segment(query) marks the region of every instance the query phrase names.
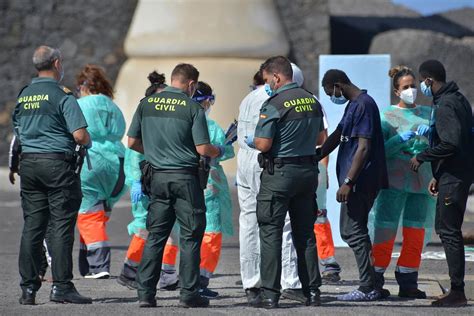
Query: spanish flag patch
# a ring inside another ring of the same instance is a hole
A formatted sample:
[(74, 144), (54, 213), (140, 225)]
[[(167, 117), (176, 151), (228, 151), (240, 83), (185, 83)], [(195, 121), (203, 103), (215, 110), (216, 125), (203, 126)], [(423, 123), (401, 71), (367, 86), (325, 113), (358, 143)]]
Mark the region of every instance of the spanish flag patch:
[(69, 95), (72, 95), (73, 94), (71, 90), (64, 86), (61, 86), (61, 87), (63, 91), (64, 92)]

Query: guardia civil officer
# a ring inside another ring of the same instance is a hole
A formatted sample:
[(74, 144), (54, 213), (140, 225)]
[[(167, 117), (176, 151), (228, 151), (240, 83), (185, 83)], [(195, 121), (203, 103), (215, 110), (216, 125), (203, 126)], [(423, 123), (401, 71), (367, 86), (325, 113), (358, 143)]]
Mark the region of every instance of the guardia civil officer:
[(272, 95), (262, 106), (254, 137), (255, 147), (262, 152), (259, 158), (263, 167), (260, 190), (257, 196), (257, 220), (259, 227), (261, 258), (260, 268), (261, 280), (261, 294), (249, 303), (254, 307), (277, 308), (280, 294), (282, 235), (286, 215), (289, 210), (294, 242), (298, 259), (298, 272), (304, 293), (307, 298), (306, 305), (320, 306), (320, 291), (321, 279), (319, 271), (316, 244), (313, 226), (317, 216), (316, 192), (318, 170), (315, 149), (320, 132), (324, 130), (321, 105), (312, 94), (300, 88), (292, 81), (293, 73), (289, 60), (281, 55), (266, 60), (260, 67), (265, 83), (269, 86)]
[(52, 259), (52, 270), (53, 284), (50, 296), (50, 301), (82, 304), (91, 303), (92, 299), (79, 295), (72, 282), (72, 249), (74, 241), (74, 229), (82, 196), (79, 175), (75, 174), (73, 154), (76, 144), (90, 145), (90, 138), (86, 129), (87, 125), (79, 106), (71, 92), (59, 85), (64, 73), (60, 50), (45, 46), (40, 46), (34, 51), (33, 62), (39, 76), (20, 92), (13, 114), (14, 133), (19, 139), (22, 149), (20, 165), (21, 175), (21, 193), (24, 221), (19, 258), (22, 294), (19, 304), (34, 305), (36, 293), (41, 286), (39, 272), (41, 264), (43, 239), (49, 222), (48, 245)]
[(147, 229), (149, 233), (137, 274), (138, 294), (141, 307), (156, 307), (155, 293), (160, 275), (163, 253), (166, 242), (176, 220), (180, 226), (180, 281), (181, 285), (180, 304), (186, 307), (204, 307), (209, 305), (209, 299), (199, 296), (200, 274), (200, 248), (206, 224), (204, 196), (198, 177), (199, 155), (210, 157), (218, 157), (224, 153), (224, 148), (211, 145), (205, 115), (199, 103), (189, 98), (194, 94), (199, 76), (198, 70), (190, 64), (178, 64), (171, 73), (171, 86), (167, 87), (161, 92), (142, 99), (133, 118), (128, 134), (128, 146), (132, 149), (144, 154), (146, 160), (151, 164), (152, 170), (150, 201), (147, 220)]
[(411, 159), (411, 166), (413, 170), (417, 171), (423, 162), (430, 162), (433, 176), (428, 189), (433, 196), (437, 196), (435, 224), (435, 229), (442, 242), (446, 255), (451, 283), (451, 288), (449, 292), (431, 303), (435, 307), (455, 307), (467, 305), (467, 301), (464, 290), (465, 259), (463, 239), (461, 230), (470, 186), (472, 182), (473, 173), (472, 112), (471, 107), (468, 101), (460, 91), (456, 83), (452, 81), (446, 83), (446, 72), (442, 63), (436, 60), (427, 60), (420, 65), (419, 72), (421, 82), (420, 87), (423, 94), (433, 98), (433, 104), (430, 126), (418, 129), (418, 133), (430, 137), (430, 147)]

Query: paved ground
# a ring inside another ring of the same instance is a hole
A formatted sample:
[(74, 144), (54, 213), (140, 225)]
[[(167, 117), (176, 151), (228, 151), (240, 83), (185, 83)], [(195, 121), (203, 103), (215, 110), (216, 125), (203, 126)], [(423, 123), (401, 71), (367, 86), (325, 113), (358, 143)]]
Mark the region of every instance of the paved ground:
[[(40, 290), (37, 299), (39, 305), (30, 307), (18, 305), (18, 297), (20, 293), (17, 263), (22, 220), (18, 191), (8, 186), (2, 175), (0, 183), (0, 239), (1, 243), (0, 252), (0, 315), (22, 315), (26, 314), (45, 315), (88, 315), (101, 314), (105, 315), (148, 314), (179, 315), (267, 315), (271, 314), (280, 315), (312, 315), (316, 313), (323, 315), (345, 315), (349, 313), (368, 315), (397, 315), (401, 314), (426, 315), (444, 315), (449, 314), (474, 315), (474, 304), (472, 300), (469, 307), (457, 309), (435, 309), (430, 307), (430, 300), (403, 300), (393, 295), (389, 300), (372, 303), (341, 303), (334, 300), (336, 295), (354, 288), (357, 283), (357, 272), (353, 255), (347, 248), (338, 248), (336, 255), (343, 268), (342, 277), (344, 281), (337, 285), (322, 286), (324, 306), (316, 308), (309, 308), (288, 300), (281, 300), (281, 309), (272, 311), (249, 308), (245, 305), (244, 291), (235, 283), (240, 280), (239, 267), (238, 240), (237, 235), (224, 241), (221, 260), (216, 272), (216, 276), (211, 281), (211, 287), (221, 294), (220, 298), (212, 300), (210, 308), (189, 310), (178, 307), (178, 292), (159, 292), (157, 296), (159, 308), (144, 310), (138, 308), (136, 293), (117, 284), (115, 278), (120, 272), (121, 266), (129, 240), (126, 227), (131, 217), (128, 199), (123, 199), (115, 209), (109, 225), (109, 233), (112, 246), (112, 280), (85, 280), (80, 278), (76, 264), (74, 272), (75, 277), (74, 281), (80, 293), (93, 297), (95, 302), (91, 305), (81, 306), (66, 304), (56, 304), (49, 302), (48, 297), (51, 283), (46, 282)], [(425, 260), (420, 271), (420, 286), (431, 298), (442, 293), (436, 280), (446, 280), (447, 270), (445, 261)], [(387, 274), (387, 288), (395, 295), (399, 291), (393, 278), (393, 265)], [(474, 281), (474, 262), (467, 263), (466, 271), (470, 280)], [(428, 247), (427, 251), (441, 251), (439, 244)], [(78, 246), (77, 238), (73, 257), (77, 258)], [(472, 214), (468, 214), (470, 221), (472, 226)], [(237, 210), (234, 221), (237, 226)]]

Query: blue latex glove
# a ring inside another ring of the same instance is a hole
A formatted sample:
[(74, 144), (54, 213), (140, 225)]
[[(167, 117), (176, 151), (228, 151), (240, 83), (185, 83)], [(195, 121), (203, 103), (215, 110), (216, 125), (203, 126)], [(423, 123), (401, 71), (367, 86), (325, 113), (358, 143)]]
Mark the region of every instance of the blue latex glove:
[(422, 124), (420, 125), (419, 125), (417, 129), (417, 133), (419, 136), (423, 136), (427, 137), (429, 133), (430, 127), (428, 125)]
[(407, 141), (416, 136), (416, 133), (412, 131), (409, 131), (405, 132), (401, 134), (400, 135), (401, 142), (403, 143)]
[(225, 145), (232, 145), (237, 139), (238, 138), (236, 134), (233, 138), (228, 141), (227, 141)]
[(216, 157), (214, 158), (218, 159), (223, 157), (225, 153), (225, 146), (221, 145), (215, 145), (219, 151), (219, 155)]
[(131, 191), (131, 202), (134, 203), (138, 203), (143, 196), (141, 181), (139, 180), (134, 180), (132, 184)]
[(254, 136), (252, 133), (251, 135), (245, 136), (244, 141), (247, 145), (248, 146), (251, 148), (255, 149)]

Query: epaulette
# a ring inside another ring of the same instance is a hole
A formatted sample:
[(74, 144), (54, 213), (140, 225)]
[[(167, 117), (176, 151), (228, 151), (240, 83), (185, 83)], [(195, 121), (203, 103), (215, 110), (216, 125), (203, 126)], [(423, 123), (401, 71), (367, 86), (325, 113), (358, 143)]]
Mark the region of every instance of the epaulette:
[(69, 95), (73, 95), (73, 93), (70, 89), (65, 86), (60, 86), (61, 90), (65, 93)]
[(314, 96), (315, 96), (315, 94), (307, 89), (306, 89), (302, 87), (299, 87), (304, 90), (310, 94)]
[(266, 100), (267, 102), (271, 100), (280, 94), (278, 93), (276, 93), (271, 96)]

